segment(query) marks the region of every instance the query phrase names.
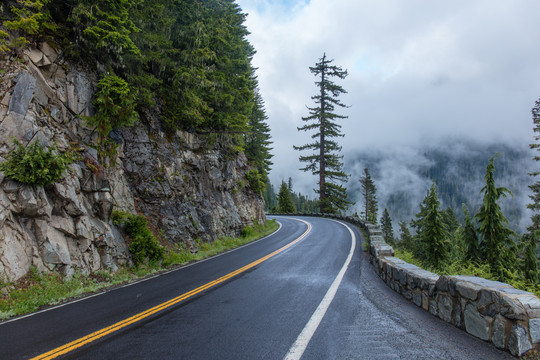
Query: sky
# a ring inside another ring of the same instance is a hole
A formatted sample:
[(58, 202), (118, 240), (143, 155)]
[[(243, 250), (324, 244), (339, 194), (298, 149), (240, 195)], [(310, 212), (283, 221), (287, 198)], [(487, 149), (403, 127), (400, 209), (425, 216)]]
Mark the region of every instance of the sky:
[(312, 196), (317, 180), (315, 176), (300, 171), (299, 151), (293, 150), (293, 145), (302, 145), (310, 141), (310, 134), (296, 131), (303, 123), (300, 117), (308, 115), (307, 106), (315, 106), (310, 97), (317, 93), (316, 78), (308, 70), (325, 54), (337, 65), (348, 70), (349, 76), (345, 80), (334, 79), (348, 92), (339, 99), (350, 107), (337, 111), (348, 118), (340, 121), (344, 137), (339, 140), (344, 156), (356, 156), (369, 150), (397, 154), (414, 153), (427, 144), (436, 144), (443, 139), (464, 137), (480, 143), (501, 142), (522, 146), (533, 141), (532, 122), (530, 110), (540, 95), (540, 0), (465, 0), (443, 1), (415, 0), (237, 0), (244, 13), (248, 14), (245, 24), (250, 33), (248, 39), (257, 52), (253, 60), (264, 100), (273, 142), (274, 165), (270, 175), (271, 182), (278, 188), (281, 180), (292, 177), (295, 190)]

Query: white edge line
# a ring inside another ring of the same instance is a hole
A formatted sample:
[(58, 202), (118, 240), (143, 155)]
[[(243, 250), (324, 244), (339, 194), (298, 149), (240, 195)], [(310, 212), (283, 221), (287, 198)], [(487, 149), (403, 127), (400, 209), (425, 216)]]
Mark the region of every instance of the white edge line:
[(138, 284), (157, 277), (177, 271), (193, 266), (243, 248), (261, 241), (277, 233), (282, 227), (282, 223), (275, 219), (279, 226), (274, 232), (254, 241), (248, 243), (236, 248), (227, 251), (202, 260), (197, 261), (174, 269), (157, 274), (146, 277), (142, 279), (109, 289), (90, 295), (48, 308), (11, 319), (0, 321), (0, 326), (46, 312), (67, 306), (76, 303), (117, 290)]
[(317, 308), (292, 346), (284, 358), (284, 360), (299, 360), (302, 356), (310, 341), (327, 311), (334, 298), (351, 261), (353, 256), (356, 244), (356, 236), (349, 226), (339, 221), (332, 220), (346, 227), (349, 231), (351, 235), (351, 246), (349, 254), (345, 262), (340, 271)]

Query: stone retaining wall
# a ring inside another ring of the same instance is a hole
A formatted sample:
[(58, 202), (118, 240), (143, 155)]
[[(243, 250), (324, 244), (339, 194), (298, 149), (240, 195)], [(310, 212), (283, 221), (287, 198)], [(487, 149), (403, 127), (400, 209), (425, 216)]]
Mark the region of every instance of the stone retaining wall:
[(395, 257), (393, 248), (385, 242), (380, 227), (365, 222), (356, 217), (327, 214), (303, 214), (280, 214), (287, 215), (328, 217), (349, 222), (368, 232), (370, 243), (369, 260), (381, 278), (390, 288), (426, 311), (480, 339), (490, 342), (499, 348), (508, 351), (515, 356), (520, 356), (534, 348), (540, 347), (540, 300), (532, 293), (516, 289), (508, 284), (472, 276), (439, 276)]
[(379, 228), (370, 224), (366, 224), (370, 238), (370, 260), (377, 273), (388, 286), (416, 305), (445, 321), (483, 340), (491, 342), (497, 347), (508, 351), (515, 356), (520, 356), (540, 343), (540, 300), (534, 294), (514, 288), (510, 285), (504, 283), (471, 276), (442, 276), (429, 272), (395, 257), (392, 247), (385, 243)]

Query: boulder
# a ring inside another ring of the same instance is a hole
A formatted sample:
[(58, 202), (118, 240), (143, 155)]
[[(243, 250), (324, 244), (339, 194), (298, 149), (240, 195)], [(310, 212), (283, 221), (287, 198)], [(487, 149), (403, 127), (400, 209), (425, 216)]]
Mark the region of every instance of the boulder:
[[(7, 278), (7, 280), (14, 281), (20, 278), (26, 274), (30, 268), (31, 262), (26, 250), (27, 246), (25, 238), (11, 226), (4, 226), (2, 230), (2, 241), (0, 241), (0, 263), (4, 270), (4, 274)], [(3, 274), (1, 272), (0, 277), (1, 278)]]
[(443, 320), (450, 323), (452, 322), (452, 315), (453, 305), (452, 300), (450, 296), (440, 294), (439, 296), (438, 294), (438, 316)]
[(58, 55), (57, 51), (46, 42), (43, 42), (39, 44), (39, 48), (43, 54), (47, 57), (49, 61), (54, 63), (57, 59)]
[[(517, 297), (517, 299), (521, 304), (527, 313), (530, 318), (540, 318), (540, 299), (539, 299), (531, 293), (528, 293), (523, 291), (521, 292), (525, 294), (522, 296)], [(524, 295), (527, 294), (529, 295)]]
[(72, 238), (75, 238), (77, 235), (75, 228), (74, 220), (71, 217), (67, 216), (52, 216), (51, 219), (51, 224), (55, 229)]
[(508, 342), (508, 349), (512, 355), (516, 356), (520, 356), (532, 348), (527, 332), (526, 328), (520, 325), (514, 324), (512, 327)]
[(508, 322), (502, 315), (497, 315), (494, 320), (493, 325), (491, 340), (493, 344), (497, 347), (501, 349), (506, 349), (506, 341), (507, 335), (506, 331)]
[(529, 330), (531, 338), (533, 344), (536, 344), (540, 342), (540, 319), (536, 318), (534, 318), (529, 320)]
[(490, 336), (489, 332), (490, 328), (490, 321), (485, 317), (481, 315), (473, 305), (469, 303), (465, 306), (464, 317), (465, 328), (467, 332), (483, 340), (489, 340)]
[(61, 232), (50, 226), (48, 222), (41, 220), (35, 220), (35, 235), (41, 248), (43, 260), (46, 264), (58, 264), (71, 265), (71, 259), (66, 237)]
[(55, 193), (58, 197), (59, 200), (61, 200), (63, 209), (71, 216), (77, 217), (89, 213), (88, 209), (85, 205), (82, 197), (79, 193), (80, 191), (80, 187), (78, 179), (72, 176), (66, 176), (62, 182), (58, 182), (53, 184), (53, 186)]
[(477, 299), (480, 291), (483, 287), (473, 282), (468, 281), (464, 280), (460, 280), (459, 278), (455, 280), (455, 287), (457, 292), (463, 297), (467, 299), (473, 300), (473, 301)]
[(36, 79), (26, 72), (21, 72), (17, 78), (17, 82), (12, 94), (9, 107), (9, 112), (15, 113), (20, 115), (25, 116), (27, 112), (34, 94), (34, 91)]

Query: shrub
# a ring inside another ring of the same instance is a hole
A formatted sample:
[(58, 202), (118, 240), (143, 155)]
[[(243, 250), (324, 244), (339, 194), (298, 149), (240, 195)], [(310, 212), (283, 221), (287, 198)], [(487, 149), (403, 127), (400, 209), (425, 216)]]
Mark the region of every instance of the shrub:
[(10, 50), (8, 42), (6, 39), (10, 38), (9, 37), (8, 33), (4, 31), (0, 30), (0, 54), (8, 52)]
[(17, 0), (15, 5), (11, 6), (11, 20), (5, 20), (2, 24), (7, 30), (24, 35), (11, 39), (10, 43), (5, 39), (9, 38), (7, 33), (3, 31), (0, 32), (0, 47), (0, 53), (7, 52), (10, 48), (15, 49), (23, 47), (30, 42), (31, 38), (49, 33), (53, 34), (58, 30), (58, 26), (54, 22), (51, 17), (48, 6), (53, 0)]
[(164, 248), (159, 243), (148, 227), (147, 221), (141, 216), (119, 211), (114, 211), (111, 217), (114, 224), (121, 225), (119, 224), (125, 225), (125, 230), (131, 239), (129, 246), (129, 250), (132, 256), (135, 266), (138, 266), (146, 261), (146, 260), (158, 262), (162, 260), (164, 256)]
[(75, 159), (70, 153), (56, 154), (56, 146), (51, 146), (46, 150), (41, 143), (37, 141), (25, 147), (19, 141), (15, 140), (12, 142), (18, 147), (8, 155), (6, 161), (0, 164), (0, 170), (4, 173), (6, 177), (34, 186), (44, 186), (55, 182), (63, 178), (65, 171), (68, 167)]
[(132, 20), (132, 16), (136, 17), (136, 13), (130, 13), (130, 9), (142, 1), (134, 0), (123, 0), (119, 1), (103, 0), (95, 0), (91, 1), (71, 1), (72, 5), (68, 18), (68, 22), (73, 28), (76, 37), (75, 42), (78, 48), (86, 55), (103, 64), (106, 69), (112, 66), (117, 69), (125, 66), (125, 55), (130, 54), (141, 56), (140, 51), (129, 36), (139, 31)]
[(252, 226), (247, 226), (242, 229), (240, 234), (242, 238), (247, 238), (251, 236), (255, 233), (255, 229), (256, 225), (255, 223), (252, 228)]
[(246, 173), (246, 178), (252, 190), (257, 194), (261, 194), (265, 187), (265, 182), (264, 184), (263, 178), (257, 169), (252, 169), (247, 172)]
[(91, 126), (95, 126), (99, 136), (98, 143), (103, 151), (110, 146), (110, 142), (107, 142), (107, 137), (111, 131), (123, 126), (131, 126), (137, 122), (139, 118), (139, 114), (135, 110), (137, 94), (132, 90), (127, 82), (118, 76), (111, 75), (107, 75), (98, 82), (98, 87), (93, 104), (97, 110), (94, 116), (85, 118), (86, 122)]

